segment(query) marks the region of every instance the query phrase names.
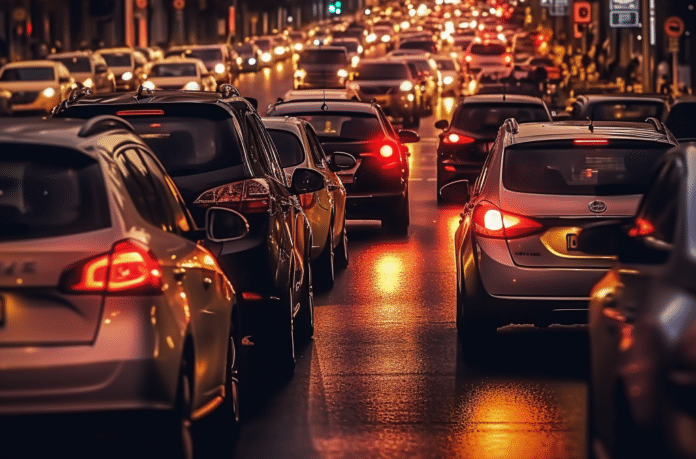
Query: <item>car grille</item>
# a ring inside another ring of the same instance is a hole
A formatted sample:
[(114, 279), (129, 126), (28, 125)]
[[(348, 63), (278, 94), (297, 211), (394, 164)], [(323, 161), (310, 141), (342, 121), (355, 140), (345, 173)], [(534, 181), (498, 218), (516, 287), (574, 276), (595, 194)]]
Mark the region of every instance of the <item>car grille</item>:
[(394, 87), (388, 86), (380, 86), (368, 87), (364, 87), (360, 86), (360, 91), (366, 95), (375, 95), (386, 94), (390, 93), (393, 88)]
[(34, 92), (22, 91), (20, 92), (16, 92), (12, 94), (11, 99), (11, 104), (28, 104), (34, 102), (37, 98), (39, 94), (39, 91)]

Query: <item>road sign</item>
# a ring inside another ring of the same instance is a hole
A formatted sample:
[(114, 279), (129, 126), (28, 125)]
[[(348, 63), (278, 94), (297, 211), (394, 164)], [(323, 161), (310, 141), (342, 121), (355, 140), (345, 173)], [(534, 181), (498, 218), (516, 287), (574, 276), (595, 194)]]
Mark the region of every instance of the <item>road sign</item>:
[(668, 52), (673, 53), (678, 53), (679, 51), (679, 39), (676, 37), (669, 37), (668, 46)]
[(185, 6), (185, 1), (183, 0), (173, 0), (173, 7), (178, 10), (182, 10)]
[(587, 24), (591, 23), (592, 19), (592, 13), (591, 6), (590, 2), (584, 1), (579, 1), (573, 3), (573, 18), (575, 23), (580, 24)]
[(640, 7), (638, 0), (610, 0), (609, 5), (609, 11), (619, 10), (623, 10), (638, 11)]
[(681, 36), (684, 32), (685, 25), (682, 19), (676, 16), (671, 16), (665, 20), (664, 27), (665, 32), (668, 37), (673, 38), (677, 38)]
[(637, 11), (610, 11), (610, 27), (615, 28), (621, 28), (640, 27), (639, 19), (639, 15)]

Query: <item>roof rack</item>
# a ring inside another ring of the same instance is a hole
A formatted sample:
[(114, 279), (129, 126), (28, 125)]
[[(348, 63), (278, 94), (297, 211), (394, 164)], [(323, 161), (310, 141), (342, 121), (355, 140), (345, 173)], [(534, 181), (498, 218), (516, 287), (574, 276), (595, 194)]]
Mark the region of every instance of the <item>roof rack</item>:
[(517, 121), (513, 118), (509, 118), (504, 121), (504, 126), (507, 132), (514, 134), (517, 134), (519, 131), (519, 125)]
[(659, 121), (656, 117), (649, 117), (644, 121), (647, 123), (652, 123), (655, 128), (655, 130), (661, 133), (665, 133), (665, 128), (664, 124)]
[(218, 92), (222, 94), (222, 98), (226, 99), (232, 97), (241, 97), (241, 93), (235, 86), (229, 83), (224, 83), (218, 87), (217, 93)]
[(112, 115), (101, 115), (89, 119), (82, 127), (78, 133), (78, 137), (86, 137), (117, 129), (124, 129), (134, 133), (134, 129), (131, 124), (119, 117)]
[(67, 99), (68, 103), (71, 104), (83, 97), (92, 94), (91, 88), (84, 86), (80, 86), (73, 89)]

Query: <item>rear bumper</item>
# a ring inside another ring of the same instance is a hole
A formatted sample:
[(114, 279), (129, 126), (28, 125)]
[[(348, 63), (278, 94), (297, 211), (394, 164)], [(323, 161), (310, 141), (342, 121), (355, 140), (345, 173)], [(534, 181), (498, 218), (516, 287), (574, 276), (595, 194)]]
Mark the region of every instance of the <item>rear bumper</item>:
[(356, 193), (348, 195), (346, 201), (346, 214), (348, 219), (373, 219), (380, 220), (389, 216), (389, 214), (393, 209), (397, 209), (399, 204), (405, 197), (405, 192), (376, 192), (374, 193)]

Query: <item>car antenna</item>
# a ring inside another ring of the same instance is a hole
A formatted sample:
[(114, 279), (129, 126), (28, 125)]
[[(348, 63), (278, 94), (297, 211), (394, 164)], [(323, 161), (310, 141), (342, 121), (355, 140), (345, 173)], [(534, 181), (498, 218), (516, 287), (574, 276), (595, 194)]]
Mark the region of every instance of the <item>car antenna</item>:
[(326, 94), (324, 89), (323, 92), (323, 103), (320, 108), (321, 108), (322, 111), (324, 111), (328, 110), (328, 106), (326, 103)]
[(589, 130), (592, 134), (594, 129), (593, 122), (592, 118), (588, 117), (587, 118), (590, 123), (589, 126)]

